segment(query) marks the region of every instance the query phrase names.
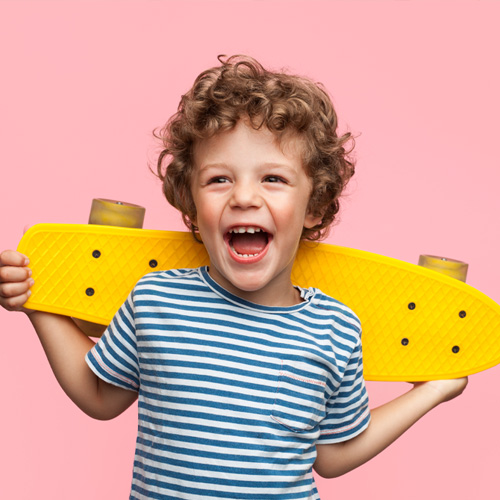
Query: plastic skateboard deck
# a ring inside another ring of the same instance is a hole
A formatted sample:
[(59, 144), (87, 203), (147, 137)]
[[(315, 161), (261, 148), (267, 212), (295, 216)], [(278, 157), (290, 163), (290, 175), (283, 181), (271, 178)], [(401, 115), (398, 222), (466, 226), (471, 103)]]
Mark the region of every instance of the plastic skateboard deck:
[[(365, 378), (369, 380), (402, 381), (418, 381), (460, 377), (481, 371), (500, 363), (500, 306), (479, 291), (462, 282), (428, 269), (394, 259), (362, 251), (325, 244), (302, 243), (292, 274), (293, 282), (303, 287), (314, 286), (352, 308), (362, 321)], [(108, 324), (139, 278), (150, 271), (173, 268), (197, 267), (209, 263), (204, 246), (196, 242), (189, 233), (89, 225), (40, 224), (29, 229), (19, 244), (18, 250), (28, 256), (35, 281), (27, 307), (38, 310), (66, 315), (101, 324)]]

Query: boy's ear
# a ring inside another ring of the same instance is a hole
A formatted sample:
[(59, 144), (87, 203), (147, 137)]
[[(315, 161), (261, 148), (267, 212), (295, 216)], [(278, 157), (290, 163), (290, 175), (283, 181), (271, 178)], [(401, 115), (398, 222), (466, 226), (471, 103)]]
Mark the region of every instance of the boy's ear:
[(308, 212), (304, 220), (304, 226), (306, 229), (310, 229), (322, 223), (322, 216), (315, 216), (310, 212)]

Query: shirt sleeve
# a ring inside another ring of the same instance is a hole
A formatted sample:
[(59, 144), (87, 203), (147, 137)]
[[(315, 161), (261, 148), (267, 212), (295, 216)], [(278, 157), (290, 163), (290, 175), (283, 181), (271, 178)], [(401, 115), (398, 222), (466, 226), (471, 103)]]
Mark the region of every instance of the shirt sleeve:
[(342, 380), (338, 389), (327, 402), (326, 409), (326, 416), (320, 425), (320, 435), (318, 439), (318, 444), (337, 443), (351, 439), (365, 430), (370, 422), (370, 414), (368, 396), (363, 375), (363, 366), (361, 340), (359, 339), (346, 366)]
[(111, 323), (101, 338), (91, 350), (86, 354), (86, 362), (94, 373), (104, 381), (119, 387), (137, 392), (139, 388), (139, 369), (133, 301), (132, 292), (116, 314)]

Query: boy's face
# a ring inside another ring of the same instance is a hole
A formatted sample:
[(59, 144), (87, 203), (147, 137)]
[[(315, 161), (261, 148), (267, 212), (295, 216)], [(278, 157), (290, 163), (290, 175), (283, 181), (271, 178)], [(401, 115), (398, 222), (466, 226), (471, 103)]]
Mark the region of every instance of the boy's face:
[(290, 278), (293, 263), (304, 226), (310, 228), (319, 223), (320, 219), (309, 214), (308, 207), (312, 184), (303, 167), (298, 142), (286, 141), (281, 148), (274, 136), (268, 129), (254, 130), (244, 120), (240, 120), (234, 129), (220, 133), (196, 144), (194, 151), (194, 172), (191, 186), (193, 198), (197, 212), (196, 224), (210, 257), (210, 275), (219, 284), (236, 295), (256, 303), (279, 306), (293, 305), (299, 302), (297, 291), (293, 288)]

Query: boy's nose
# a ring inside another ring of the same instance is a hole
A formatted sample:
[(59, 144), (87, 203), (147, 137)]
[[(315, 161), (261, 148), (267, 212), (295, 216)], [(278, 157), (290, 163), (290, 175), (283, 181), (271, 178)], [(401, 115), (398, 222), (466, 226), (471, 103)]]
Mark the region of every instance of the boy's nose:
[(252, 185), (252, 183), (248, 182), (241, 182), (237, 183), (233, 186), (230, 204), (232, 208), (257, 208), (262, 205), (262, 200), (257, 186)]

